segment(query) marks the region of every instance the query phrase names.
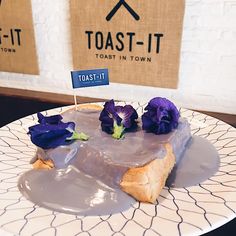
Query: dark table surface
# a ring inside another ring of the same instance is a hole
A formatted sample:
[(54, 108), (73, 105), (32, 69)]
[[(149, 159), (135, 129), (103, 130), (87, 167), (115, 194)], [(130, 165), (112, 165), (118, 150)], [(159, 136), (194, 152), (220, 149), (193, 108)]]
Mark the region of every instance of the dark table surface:
[[(12, 97), (2, 96), (0, 94), (0, 109), (1, 113), (0, 118), (0, 127), (4, 126), (5, 125), (18, 119), (37, 112), (46, 110), (58, 107), (60, 107), (63, 105), (60, 103), (51, 103), (34, 100), (24, 99), (16, 97)], [(217, 229), (210, 232), (206, 234), (203, 235), (207, 236), (222, 236), (220, 235), (231, 236), (236, 235), (236, 219), (233, 220)], [(230, 118), (232, 121), (231, 126), (232, 124), (236, 124), (236, 120), (232, 120), (231, 116)], [(222, 115), (217, 116), (217, 114), (214, 114), (214, 116), (219, 118), (219, 120), (222, 116)], [(222, 117), (226, 117), (227, 120), (227, 116), (226, 116)]]

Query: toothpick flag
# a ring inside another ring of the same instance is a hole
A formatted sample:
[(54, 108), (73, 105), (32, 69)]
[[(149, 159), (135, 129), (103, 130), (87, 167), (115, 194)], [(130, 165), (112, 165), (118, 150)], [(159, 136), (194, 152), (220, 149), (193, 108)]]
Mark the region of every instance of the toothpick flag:
[[(73, 89), (87, 87), (98, 86), (105, 85), (109, 85), (109, 82), (108, 69), (97, 69), (93, 70), (88, 70), (72, 71), (71, 73), (72, 83)], [(77, 102), (76, 95), (74, 95), (74, 99), (75, 105), (76, 111), (77, 109)]]

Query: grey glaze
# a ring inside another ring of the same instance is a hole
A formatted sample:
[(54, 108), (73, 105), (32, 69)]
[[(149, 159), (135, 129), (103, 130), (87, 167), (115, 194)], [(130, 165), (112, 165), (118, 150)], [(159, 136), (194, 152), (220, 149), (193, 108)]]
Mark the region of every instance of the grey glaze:
[(139, 130), (134, 133), (126, 133), (124, 140), (115, 140), (109, 135), (101, 131), (100, 127), (99, 116), (99, 112), (95, 111), (90, 111), (76, 112), (71, 110), (63, 114), (63, 120), (68, 122), (72, 120), (76, 122), (76, 128), (88, 134), (91, 138), (86, 142), (75, 142), (68, 146), (63, 146), (50, 150), (37, 149), (36, 158), (49, 159), (53, 160), (56, 168), (50, 171), (40, 170), (31, 170), (23, 174), (19, 180), (18, 186), (23, 195), (31, 201), (43, 207), (72, 214), (93, 215), (101, 215), (114, 213), (128, 209), (134, 202), (133, 198), (122, 192), (119, 188), (120, 181), (124, 173), (131, 167), (141, 166), (151, 161), (156, 158), (163, 158), (166, 153), (164, 144), (168, 142), (172, 145), (173, 151), (176, 157), (176, 164), (167, 181), (167, 186), (176, 187), (186, 187), (197, 184), (213, 175), (218, 170), (219, 160), (217, 152), (213, 146), (205, 139), (197, 137), (191, 137), (189, 124), (186, 119), (181, 119), (177, 129), (166, 135), (155, 135)]
[(184, 153), (173, 169), (167, 180), (166, 185), (170, 187), (177, 187), (179, 188), (184, 187), (188, 187), (193, 186), (202, 182), (206, 180), (210, 177), (214, 175), (217, 171), (219, 167), (219, 162), (220, 162), (217, 150), (214, 147), (209, 141), (201, 137), (197, 136), (193, 136), (189, 142)]
[(166, 154), (165, 144), (169, 141), (172, 145), (176, 160), (178, 160), (185, 148), (185, 145), (191, 136), (189, 124), (186, 119), (181, 118), (177, 129), (170, 133), (165, 135), (155, 135), (151, 133), (147, 133), (140, 129), (136, 132), (126, 133), (124, 139), (120, 140), (116, 140), (101, 130), (99, 118), (100, 111), (78, 111), (70, 110), (63, 114), (63, 121), (75, 121), (77, 130), (84, 132), (90, 136), (89, 140), (85, 142), (78, 141), (73, 143), (72, 145), (58, 147), (54, 149), (45, 150), (39, 149), (36, 154), (37, 157), (45, 160), (49, 159), (53, 160), (56, 168), (66, 168), (70, 164), (74, 165), (79, 170), (98, 179), (111, 187), (118, 186), (122, 177), (128, 168), (142, 166), (157, 158), (163, 158)]
[(96, 215), (107, 215), (113, 213), (115, 213), (129, 209), (135, 200), (117, 188), (111, 188), (96, 179), (81, 172), (73, 166), (69, 166), (65, 169), (43, 170), (31, 170), (23, 174), (20, 178), (18, 183), (18, 187), (20, 191), (27, 199), (40, 206), (49, 209), (70, 214), (89, 215), (91, 216)]

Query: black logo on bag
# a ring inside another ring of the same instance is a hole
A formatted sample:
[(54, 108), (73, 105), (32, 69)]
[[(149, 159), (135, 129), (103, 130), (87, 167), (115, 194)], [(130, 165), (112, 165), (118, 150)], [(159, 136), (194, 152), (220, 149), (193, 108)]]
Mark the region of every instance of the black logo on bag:
[[(96, 55), (96, 59), (107, 60), (116, 60), (116, 59), (124, 61), (130, 60), (131, 61), (148, 62), (152, 62), (151, 56), (154, 54), (159, 54), (161, 46), (161, 41), (164, 36), (164, 33), (154, 32), (149, 32), (143, 33), (137, 32), (126, 30), (122, 31), (120, 30), (116, 32), (112, 31), (103, 31), (102, 29), (98, 30), (89, 29), (84, 31), (87, 39), (87, 50), (96, 50), (95, 57)], [(129, 14), (137, 21), (139, 21), (140, 17), (130, 5), (126, 1), (128, 0), (117, 0), (116, 4), (109, 13), (106, 17), (106, 21), (111, 21), (114, 16), (119, 10), (123, 6)], [(135, 55), (132, 53), (137, 53), (138, 48), (143, 48), (144, 55)], [(124, 50), (128, 55), (116, 54), (114, 53), (118, 52), (123, 52)]]
[[(0, 52), (9, 53), (15, 53), (16, 51), (15, 45), (16, 46), (21, 46), (21, 36), (22, 30), (18, 28), (4, 28), (0, 27)], [(3, 0), (0, 0), (0, 7), (2, 6), (3, 2)], [(3, 46), (7, 44), (12, 46), (10, 47)]]
[(138, 21), (140, 18), (139, 16), (128, 3), (124, 0), (119, 0), (119, 1), (110, 12), (106, 17), (106, 20), (109, 21), (112, 19), (112, 18), (121, 7), (123, 5), (133, 17), (134, 19)]

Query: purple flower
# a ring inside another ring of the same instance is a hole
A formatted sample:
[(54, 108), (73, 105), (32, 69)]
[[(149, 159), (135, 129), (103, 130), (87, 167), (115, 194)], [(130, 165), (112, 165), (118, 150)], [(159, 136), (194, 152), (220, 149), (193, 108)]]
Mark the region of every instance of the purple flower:
[(44, 149), (54, 148), (61, 145), (67, 145), (71, 143), (75, 140), (78, 139), (83, 140), (87, 140), (88, 138), (89, 137), (82, 133), (77, 133), (75, 130), (75, 123), (73, 122), (69, 122), (65, 123), (61, 121), (62, 117), (60, 115), (56, 115), (47, 117), (44, 116), (40, 113), (37, 114), (39, 124), (29, 127), (29, 132), (31, 140), (35, 145)]
[(104, 109), (101, 111), (99, 119), (101, 123), (102, 130), (109, 134), (112, 134), (113, 138), (120, 139), (123, 135), (125, 131), (132, 131), (136, 129), (137, 127), (137, 121), (138, 115), (136, 111), (131, 105), (119, 106), (115, 106), (114, 100), (112, 99), (104, 104)]
[(178, 122), (180, 115), (178, 110), (174, 104), (166, 98), (157, 97), (152, 99), (151, 99), (145, 109), (146, 112), (142, 115), (142, 128), (148, 132), (151, 132), (157, 134), (166, 134), (170, 132), (178, 126)]

